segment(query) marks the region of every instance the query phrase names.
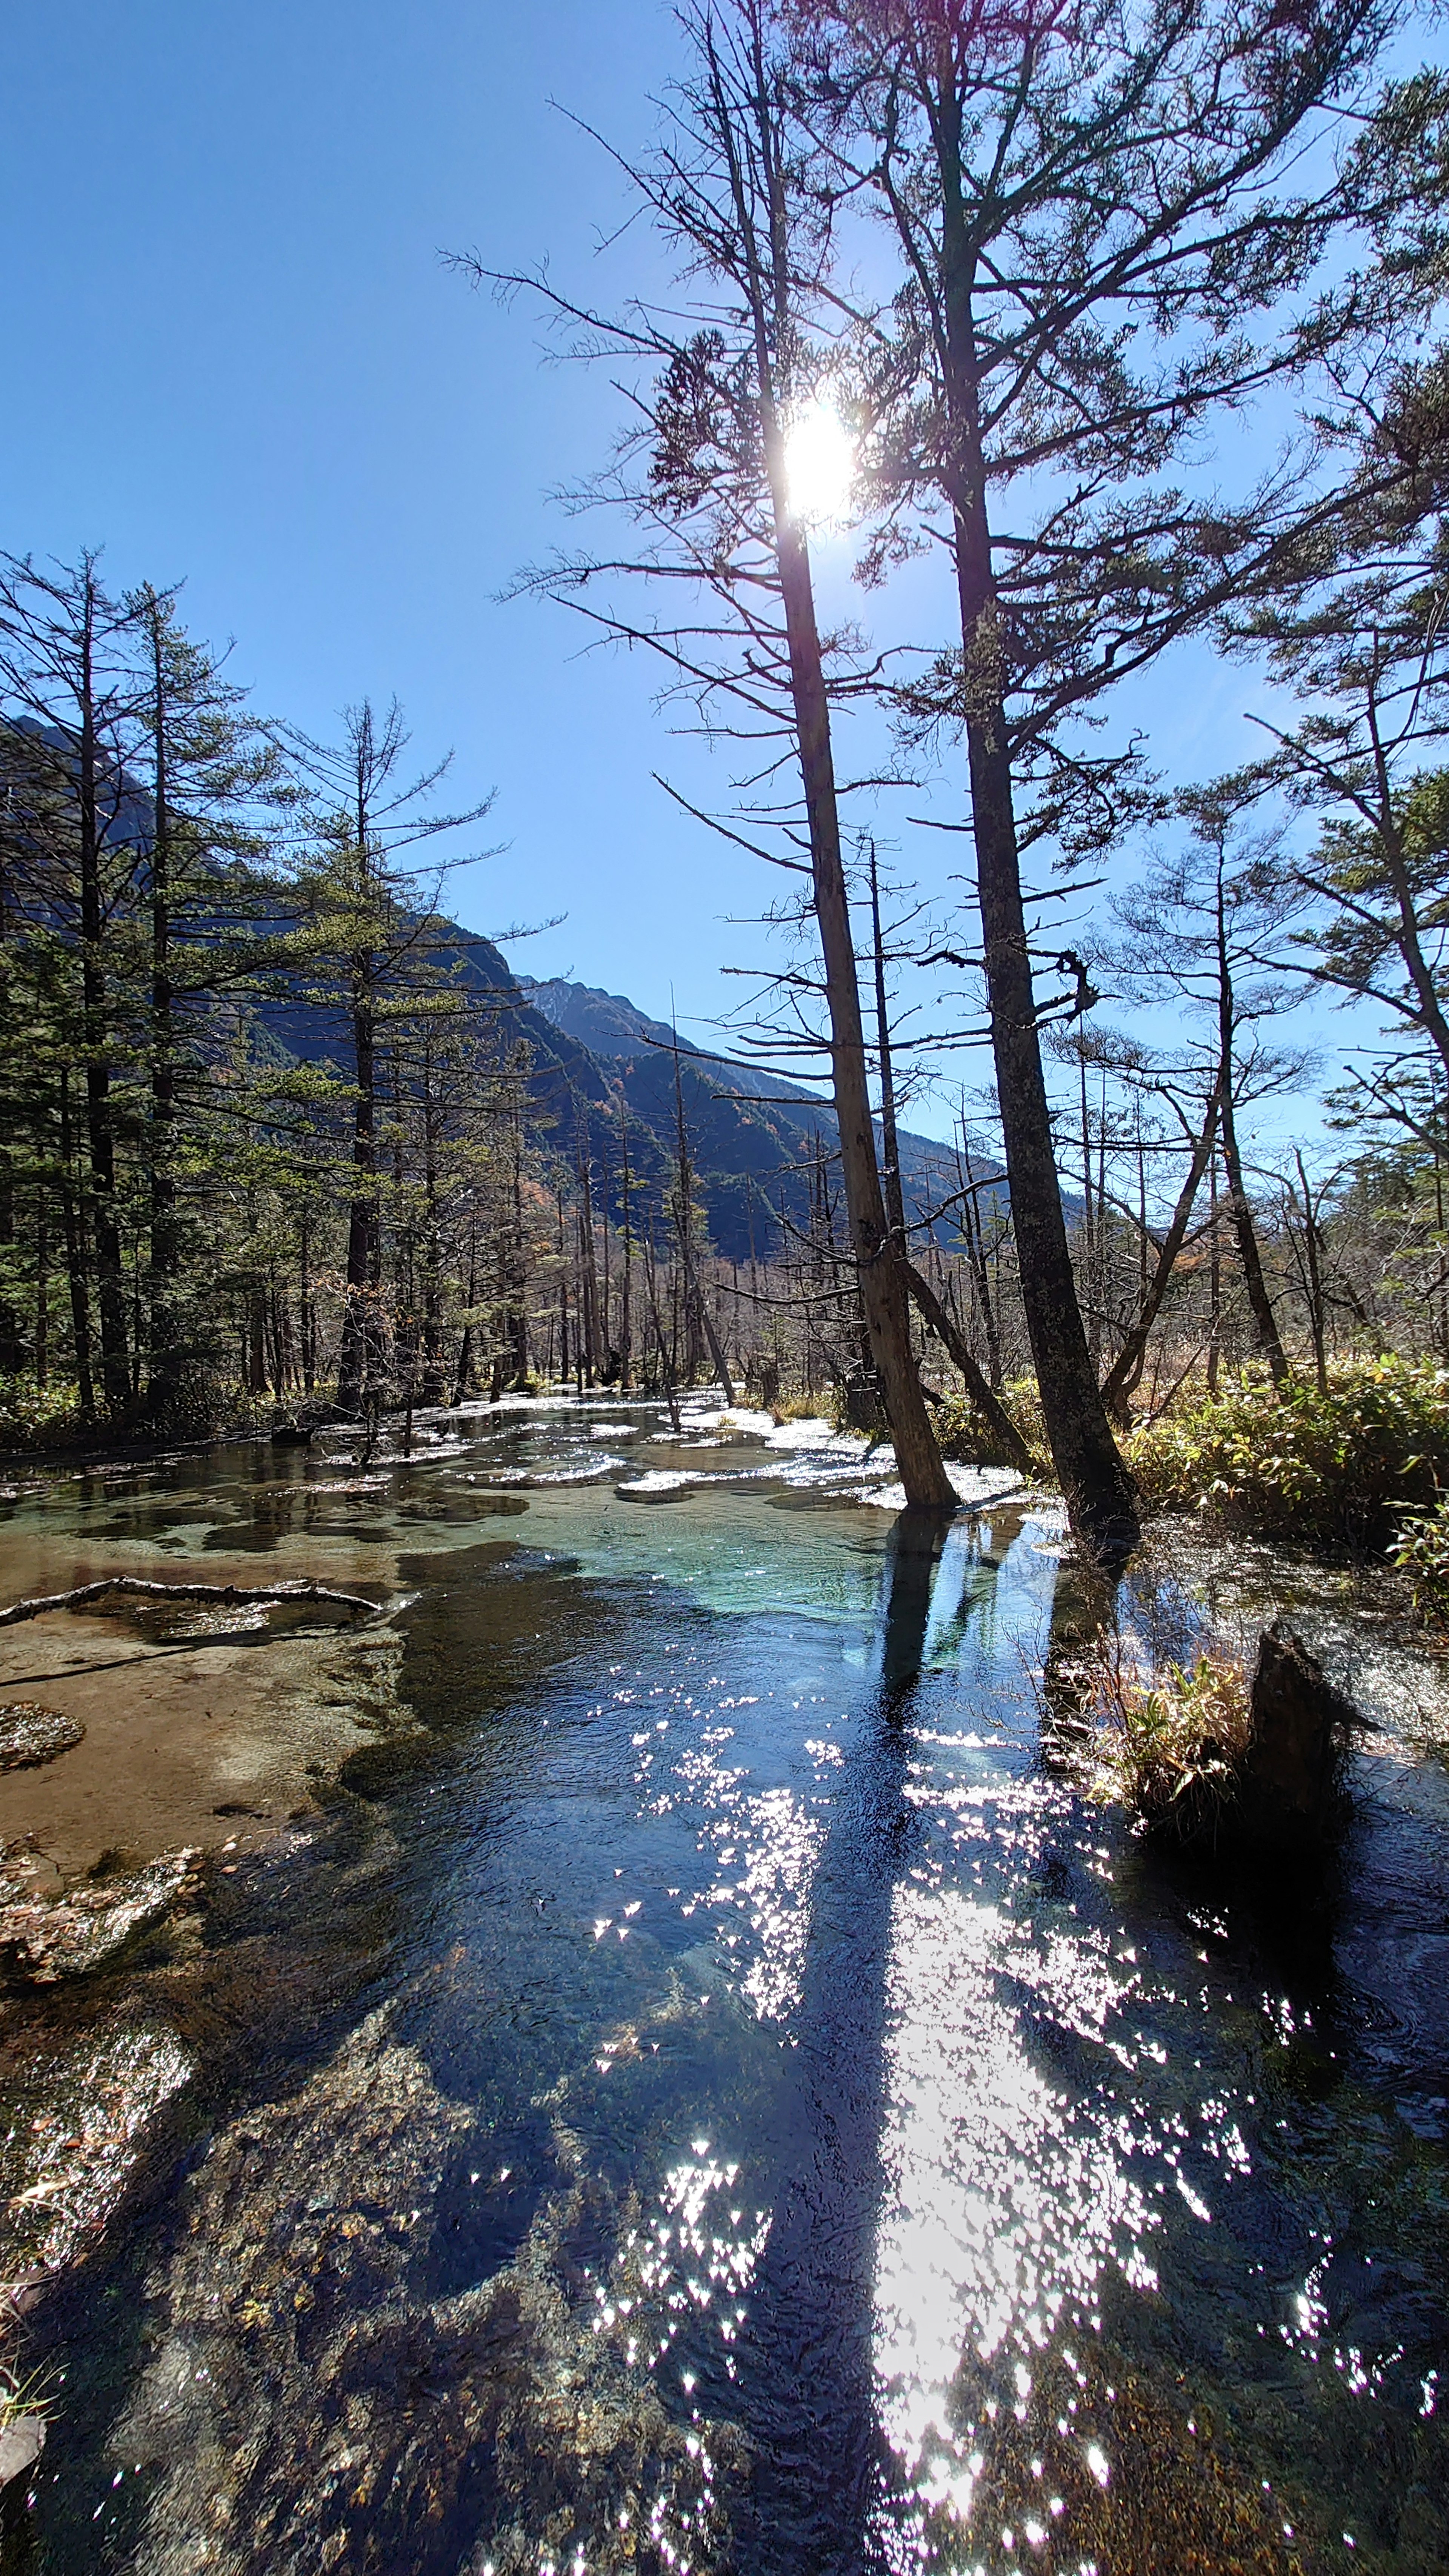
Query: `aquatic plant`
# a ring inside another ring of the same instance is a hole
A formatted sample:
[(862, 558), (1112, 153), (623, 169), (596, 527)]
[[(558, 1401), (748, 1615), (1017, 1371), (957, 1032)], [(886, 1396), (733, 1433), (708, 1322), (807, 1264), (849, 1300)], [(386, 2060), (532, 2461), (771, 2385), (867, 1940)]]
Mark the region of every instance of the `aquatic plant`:
[(1326, 1391), (1293, 1379), (1276, 1388), (1267, 1379), (1245, 1378), (1221, 1394), (1138, 1430), (1128, 1442), (1128, 1458), (1149, 1507), (1158, 1510), (1194, 1510), (1270, 1536), (1358, 1547), (1383, 1546), (1408, 1508), (1435, 1504), (1441, 1483), (1449, 1483), (1449, 1371), (1390, 1356), (1332, 1370)]
[(1199, 1648), (1191, 1663), (1170, 1662), (1145, 1672), (1120, 1633), (1101, 1636), (1081, 1668), (1084, 1713), (1091, 1726), (1092, 1787), (1099, 1797), (1120, 1802), (1150, 1826), (1170, 1831), (1188, 1841), (1212, 1832), (1238, 1798), (1253, 1734), (1249, 1679), (1241, 1663), (1211, 1645)]

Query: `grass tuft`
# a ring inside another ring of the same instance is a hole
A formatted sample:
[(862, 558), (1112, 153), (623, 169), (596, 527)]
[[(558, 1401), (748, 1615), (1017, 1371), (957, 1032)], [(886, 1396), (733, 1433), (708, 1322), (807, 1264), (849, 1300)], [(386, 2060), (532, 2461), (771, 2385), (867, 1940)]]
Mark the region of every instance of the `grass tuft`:
[(1213, 1837), (1227, 1812), (1237, 1802), (1251, 1736), (1250, 1684), (1242, 1665), (1216, 1648), (1200, 1647), (1191, 1664), (1167, 1663), (1148, 1676), (1131, 1658), (1120, 1635), (1100, 1637), (1082, 1669), (1083, 1712), (1090, 1726), (1094, 1794), (1121, 1803), (1147, 1826), (1189, 1842)]

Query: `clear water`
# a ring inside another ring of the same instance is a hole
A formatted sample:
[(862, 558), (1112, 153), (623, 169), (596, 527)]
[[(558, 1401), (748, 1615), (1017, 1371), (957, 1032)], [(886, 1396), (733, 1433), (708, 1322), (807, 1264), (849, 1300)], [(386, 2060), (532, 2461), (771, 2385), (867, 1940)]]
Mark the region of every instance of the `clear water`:
[[(204, 1931), (84, 1990), (11, 2000), (0, 2060), (12, 2138), (44, 2101), (84, 2129), (86, 2094), (138, 2106), (107, 2219), (41, 2312), (25, 2361), (49, 2373), (54, 2420), (39, 2473), (8, 2505), (8, 2570), (165, 2576), (575, 2576), (619, 2570), (854, 2576), (856, 2571), (1439, 2569), (1449, 2562), (1449, 2490), (1439, 2402), (1449, 2296), (1449, 1794), (1429, 1701), (1387, 1653), (1345, 1850), (1327, 1875), (1229, 1874), (1159, 1856), (1078, 1794), (1044, 1742), (1038, 1673), (1081, 1614), (1044, 1521), (1008, 1504), (958, 1521), (935, 1554), (868, 1491), (858, 1459), (663, 1440), (651, 1410), (599, 1405), (467, 1422), (465, 1440), (371, 1472), (245, 1452), (16, 1499), (15, 1561), (142, 1571), (243, 1557), (408, 1593), (393, 1688), (422, 1731), (358, 1758), (315, 1817), (214, 1885)], [(1270, 1609), (1292, 1581), (1261, 1562), (1246, 1590)], [(1338, 1596), (1298, 1579), (1323, 1627)]]

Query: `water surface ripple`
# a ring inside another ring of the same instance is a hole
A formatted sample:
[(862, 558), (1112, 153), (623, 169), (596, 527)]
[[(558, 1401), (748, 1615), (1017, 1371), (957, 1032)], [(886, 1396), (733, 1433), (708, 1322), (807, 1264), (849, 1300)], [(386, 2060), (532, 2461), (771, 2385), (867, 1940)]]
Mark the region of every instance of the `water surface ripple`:
[[(266, 1449), (20, 1496), (8, 1524), (16, 1566), (132, 1570), (245, 1557), (405, 1592), (390, 1688), (416, 1725), (353, 1757), (314, 1815), (221, 1878), (201, 1936), (81, 1995), (12, 1997), (0, 2066), (12, 2148), (91, 2070), (164, 2067), (146, 2153), (117, 2173), (109, 2219), (41, 2312), (31, 2359), (52, 2375), (51, 2441), (0, 2561), (15, 2576), (302, 2576), (321, 2569), (405, 2576), (888, 2576), (1360, 2567), (1423, 2576), (1449, 2562), (1449, 2492), (1439, 2399), (1446, 2349), (1449, 1806), (1432, 1676), (1386, 1659), (1343, 1855), (1314, 1880), (1169, 1862), (1080, 1795), (1054, 1754), (1037, 1677), (1078, 1615), (1048, 1518), (1003, 1501), (930, 1542), (868, 1496), (882, 1478), (855, 1452), (741, 1443), (700, 1407), (677, 1441), (650, 1407), (475, 1415), (408, 1465), (313, 1459), (284, 1476)], [(1249, 1607), (1269, 1612), (1298, 1579), (1263, 1562)]]

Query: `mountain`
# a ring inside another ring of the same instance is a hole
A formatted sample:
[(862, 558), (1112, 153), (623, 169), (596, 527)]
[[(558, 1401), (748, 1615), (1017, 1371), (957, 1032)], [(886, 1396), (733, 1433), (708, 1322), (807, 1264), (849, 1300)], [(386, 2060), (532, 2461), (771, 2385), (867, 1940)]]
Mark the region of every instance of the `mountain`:
[[(667, 1180), (675, 1151), (674, 1069), (676, 1044), (689, 1140), (712, 1238), (724, 1256), (740, 1260), (779, 1252), (783, 1215), (793, 1226), (808, 1226), (813, 1175), (821, 1147), (827, 1159), (827, 1186), (840, 1202), (835, 1116), (829, 1102), (797, 1085), (723, 1063), (640, 1011), (628, 998), (562, 979), (542, 981), (520, 976), (515, 985), (530, 1029), (542, 1018), (551, 1033), (551, 1044), (535, 1049), (536, 1075), (546, 1087), (568, 1047), (588, 1055), (627, 1106), (632, 1167), (642, 1145), (650, 1185)], [(903, 1194), (910, 1216), (934, 1207), (961, 1185), (954, 1152), (939, 1142), (902, 1129), (898, 1135)], [(610, 1211), (617, 1206), (618, 1131), (600, 1134), (597, 1113), (590, 1114), (593, 1154), (610, 1171)], [(986, 1179), (1004, 1195), (1004, 1175), (988, 1165)], [(943, 1241), (957, 1239), (949, 1217), (940, 1224)], [(836, 1220), (845, 1237), (843, 1205)]]
[[(822, 1168), (840, 1240), (847, 1236), (833, 1109), (820, 1094), (705, 1054), (622, 996), (566, 980), (517, 977), (492, 941), (445, 923), (438, 948), (494, 1019), (501, 1053), (526, 1040), (534, 1101), (547, 1146), (568, 1169), (588, 1157), (595, 1196), (619, 1220), (626, 1139), (635, 1225), (663, 1222), (677, 1155), (676, 1065), (693, 1164), (711, 1238), (720, 1254), (738, 1261), (777, 1257), (792, 1227), (808, 1231)], [(298, 1063), (346, 1062), (348, 1034), (340, 1010), (319, 1009), (315, 994), (276, 981), (253, 1005), (271, 1043)], [(953, 1153), (935, 1141), (901, 1130), (899, 1141), (903, 1193), (909, 1218), (941, 1205), (961, 1183)], [(152, 834), (151, 803), (143, 786), (117, 771), (105, 818), (106, 835), (138, 851), (143, 872)], [(282, 895), (238, 868), (235, 916), (217, 919), (218, 933), (283, 920)], [(27, 718), (0, 718), (0, 726), (65, 747), (64, 738)], [(988, 1169), (988, 1195), (1005, 1192), (1004, 1174)], [(949, 1213), (939, 1226), (943, 1242), (957, 1239)]]
[[(541, 1013), (555, 1029), (574, 1039), (600, 1058), (633, 1057), (650, 1043), (673, 1050), (675, 1035), (668, 1025), (648, 1018), (627, 998), (561, 979), (540, 981), (521, 975), (516, 982), (527, 1005)], [(688, 1041), (680, 1039), (681, 1052), (688, 1049)]]

